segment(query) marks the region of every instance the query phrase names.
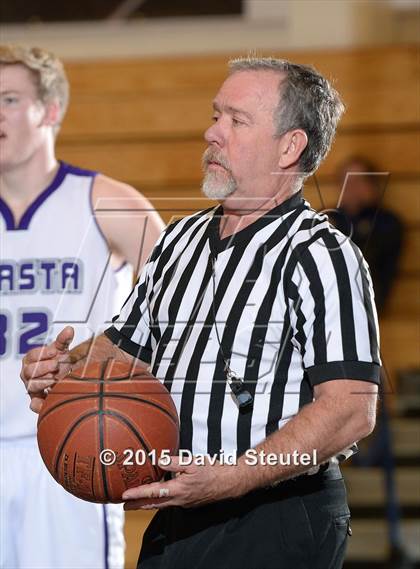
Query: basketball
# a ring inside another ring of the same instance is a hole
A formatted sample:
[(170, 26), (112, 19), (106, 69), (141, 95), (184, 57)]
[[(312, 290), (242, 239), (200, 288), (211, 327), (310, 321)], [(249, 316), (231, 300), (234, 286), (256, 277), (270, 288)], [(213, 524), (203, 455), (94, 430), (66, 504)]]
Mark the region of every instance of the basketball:
[(105, 363), (89, 363), (79, 373), (73, 372), (53, 387), (46, 399), (38, 420), (38, 445), (43, 461), (54, 479), (72, 494), (84, 500), (100, 503), (121, 503), (123, 492), (129, 488), (160, 480), (164, 474), (157, 464), (160, 457), (176, 454), (179, 442), (179, 425), (176, 409), (169, 393), (159, 381), (145, 371), (123, 362), (110, 361)]

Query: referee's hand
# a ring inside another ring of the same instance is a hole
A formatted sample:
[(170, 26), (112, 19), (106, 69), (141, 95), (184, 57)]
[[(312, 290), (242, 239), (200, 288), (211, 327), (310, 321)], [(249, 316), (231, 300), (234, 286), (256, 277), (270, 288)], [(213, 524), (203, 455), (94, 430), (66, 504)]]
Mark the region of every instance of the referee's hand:
[(44, 400), (48, 393), (48, 388), (67, 375), (71, 368), (71, 364), (69, 356), (69, 346), (73, 339), (74, 335), (74, 330), (71, 326), (67, 326), (58, 334), (55, 341), (48, 345), (32, 349), (23, 357), (21, 372), (20, 376), (31, 399), (30, 407), (32, 411), (39, 413), (42, 407)]
[(180, 466), (178, 456), (172, 456), (170, 465), (158, 465), (164, 470), (173, 472), (176, 476), (172, 480), (147, 484), (132, 488), (124, 492), (122, 497), (125, 502), (124, 506), (125, 510), (164, 508), (171, 506), (179, 506), (189, 508), (202, 506), (208, 503), (230, 498), (237, 496), (237, 489), (234, 476), (235, 466), (217, 464), (190, 464), (186, 466)]

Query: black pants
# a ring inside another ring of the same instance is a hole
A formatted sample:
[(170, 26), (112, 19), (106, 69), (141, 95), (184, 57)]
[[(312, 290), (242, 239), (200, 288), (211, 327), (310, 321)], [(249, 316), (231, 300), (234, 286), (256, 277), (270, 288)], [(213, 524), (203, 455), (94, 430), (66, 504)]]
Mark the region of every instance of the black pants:
[(229, 500), (194, 509), (170, 508), (157, 512), (145, 533), (138, 563), (138, 569), (338, 569), (342, 567), (349, 528), (350, 513), (347, 504), (344, 481), (328, 472), (281, 483), (275, 488), (258, 490), (236, 500)]

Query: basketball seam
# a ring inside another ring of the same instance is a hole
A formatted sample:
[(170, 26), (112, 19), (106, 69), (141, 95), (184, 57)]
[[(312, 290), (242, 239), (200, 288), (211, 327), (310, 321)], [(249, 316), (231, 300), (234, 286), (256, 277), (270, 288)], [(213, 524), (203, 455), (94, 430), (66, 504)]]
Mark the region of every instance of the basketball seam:
[[(77, 419), (70, 428), (61, 444), (60, 445), (54, 463), (54, 476), (56, 480), (59, 478), (58, 473), (59, 465), (64, 448), (67, 442), (75, 430), (84, 420), (97, 415), (101, 416), (108, 415), (113, 416), (128, 427), (149, 454), (151, 451), (149, 446), (128, 419), (124, 417), (117, 412), (109, 410), (102, 410), (96, 409), (85, 414)], [(109, 494), (107, 486), (107, 481), (103, 479), (104, 487), (104, 493), (109, 502)], [(159, 469), (150, 461), (151, 465), (157, 476), (161, 475)], [(102, 478), (106, 475), (105, 466), (101, 462), (102, 470)], [(92, 491), (93, 497), (96, 497), (94, 491)]]
[[(103, 419), (104, 415), (103, 402), (103, 384), (101, 384), (98, 394), (99, 398), (99, 444), (100, 452), (104, 451), (104, 430)], [(106, 469), (105, 464), (101, 460), (101, 467), (103, 487), (105, 496), (108, 502), (109, 500), (109, 494), (107, 478), (106, 473)], [(104, 377), (108, 363), (108, 359), (102, 364), (101, 380)]]
[(132, 375), (114, 376), (108, 379), (103, 378), (99, 379), (94, 377), (89, 378), (88, 376), (77, 376), (70, 374), (66, 377), (66, 381), (70, 379), (75, 381), (79, 381), (91, 383), (107, 383), (111, 381), (116, 382), (127, 380), (136, 380), (140, 377), (140, 380), (150, 380), (150, 377), (147, 375), (139, 375), (137, 374), (133, 376)]
[[(104, 399), (111, 398), (122, 399), (126, 399), (146, 404), (152, 406), (157, 409), (161, 411), (166, 415), (178, 426), (178, 418), (174, 418), (174, 416), (167, 410), (163, 407), (157, 403), (146, 400), (139, 397), (129, 395), (121, 394), (109, 394), (107, 393), (102, 395)], [(95, 393), (87, 395), (80, 396), (58, 403), (53, 407), (52, 407), (39, 419), (38, 424), (38, 429), (42, 422), (51, 412), (64, 405), (70, 403), (82, 400), (96, 398), (100, 398), (100, 392)]]
[(62, 442), (59, 447), (59, 450), (55, 459), (54, 463), (54, 468), (55, 478), (58, 479), (58, 465), (65, 445), (75, 429), (87, 418), (93, 416), (98, 413), (98, 409), (93, 411), (91, 411), (80, 417), (75, 421), (66, 434)]
[[(125, 424), (132, 432), (136, 437), (141, 444), (146, 450), (148, 455), (151, 451), (151, 449), (137, 430), (136, 427), (132, 425), (130, 420), (121, 415), (117, 412), (109, 410), (107, 410), (102, 413), (109, 415), (111, 415), (115, 417)], [(155, 472), (158, 477), (160, 473), (159, 469), (154, 465), (152, 461), (150, 463)]]
[[(63, 449), (68, 439), (75, 429), (84, 419), (89, 418), (95, 415), (101, 415), (99, 416), (109, 415), (114, 417), (128, 427), (135, 436), (142, 446), (146, 449), (147, 453), (151, 453), (151, 447), (145, 441), (136, 428), (132, 425), (130, 421), (117, 412), (109, 410), (96, 410), (91, 412), (78, 419), (72, 426), (65, 438), (62, 444), (56, 460), (55, 469), (55, 476), (58, 477), (57, 471), (58, 469), (58, 464), (60, 460)], [(157, 476), (160, 474), (159, 470), (151, 461), (151, 464)], [(105, 464), (101, 463), (103, 476), (106, 476)], [(109, 500), (109, 494), (106, 490), (106, 496)], [(100, 444), (100, 450), (103, 450), (102, 446)]]

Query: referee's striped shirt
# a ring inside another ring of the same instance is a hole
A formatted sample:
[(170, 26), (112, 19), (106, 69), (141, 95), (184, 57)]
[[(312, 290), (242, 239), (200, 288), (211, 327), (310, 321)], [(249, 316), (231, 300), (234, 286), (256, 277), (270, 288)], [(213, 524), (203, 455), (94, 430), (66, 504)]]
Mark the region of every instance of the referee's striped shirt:
[[(133, 291), (106, 335), (124, 350), (150, 364), (151, 371), (170, 391), (178, 410), (181, 423), (180, 448), (212, 455), (222, 452), (241, 454), (259, 443), (298, 413), (300, 408), (313, 400), (313, 386), (322, 382), (344, 378), (379, 383), (380, 367), (377, 320), (369, 271), (358, 248), (330, 225), (326, 216), (317, 214), (298, 193), (244, 229), (224, 239), (219, 238), (221, 206), (186, 217), (170, 225), (161, 236)], [(225, 378), (223, 357), (229, 361), (231, 369), (243, 379), (254, 400), (252, 410), (240, 413)]]

